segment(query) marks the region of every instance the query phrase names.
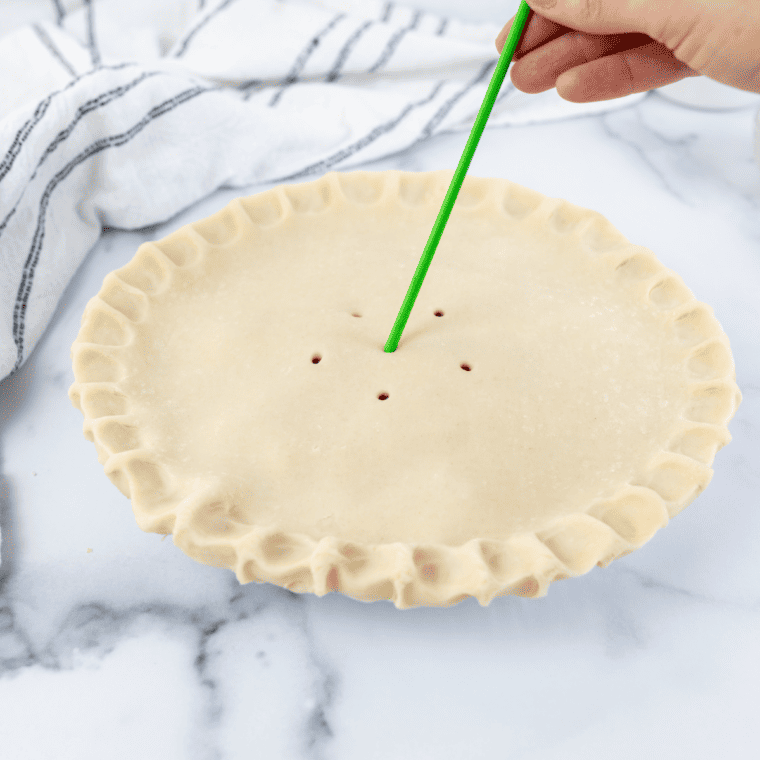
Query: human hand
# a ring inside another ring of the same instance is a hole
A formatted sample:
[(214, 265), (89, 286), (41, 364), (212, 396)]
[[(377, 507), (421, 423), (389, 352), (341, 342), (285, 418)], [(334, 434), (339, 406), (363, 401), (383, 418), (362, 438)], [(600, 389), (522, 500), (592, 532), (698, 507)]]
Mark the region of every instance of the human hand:
[[(528, 0), (533, 11), (514, 57), (511, 78), (515, 86), (525, 93), (538, 93), (555, 87), (562, 98), (574, 102), (587, 102), (611, 99), (656, 88), (690, 76), (702, 75), (743, 90), (760, 93), (760, 3), (755, 0)], [(513, 21), (513, 17), (496, 38), (496, 46), (500, 52)]]

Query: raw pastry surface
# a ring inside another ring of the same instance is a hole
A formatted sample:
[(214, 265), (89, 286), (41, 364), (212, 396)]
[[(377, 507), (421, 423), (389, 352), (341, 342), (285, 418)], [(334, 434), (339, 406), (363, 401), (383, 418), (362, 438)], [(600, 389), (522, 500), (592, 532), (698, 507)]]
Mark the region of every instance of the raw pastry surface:
[(139, 249), (133, 262), (109, 276), (87, 309), (73, 353), (77, 380), (70, 392), (113, 480), (131, 498), (142, 528), (175, 533), (175, 541), (194, 558), (235, 569), (241, 581), (268, 580), (299, 590), (339, 590), (362, 599), (391, 598), (398, 606), (451, 603), (471, 593), (485, 603), (497, 593), (543, 594), (550, 580), (585, 571), (641, 544), (709, 483), (714, 452), (731, 439), (725, 426), (739, 402), (728, 341), (711, 313), (650, 251), (632, 245), (600, 215), (500, 180), (467, 179), (396, 353), (382, 350), (447, 186), (448, 173), (354, 172), (237, 200), (216, 215)]

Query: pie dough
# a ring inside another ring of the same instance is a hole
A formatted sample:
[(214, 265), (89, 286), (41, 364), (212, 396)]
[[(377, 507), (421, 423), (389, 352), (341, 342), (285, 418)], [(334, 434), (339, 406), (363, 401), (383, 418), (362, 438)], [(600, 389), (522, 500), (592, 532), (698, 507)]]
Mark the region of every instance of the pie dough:
[(638, 548), (706, 487), (715, 453), (731, 439), (726, 426), (740, 402), (729, 341), (710, 310), (647, 249), (633, 245), (600, 214), (499, 179), (467, 178), (396, 352), (382, 350), (450, 180), (450, 172), (337, 173), (235, 200), (220, 212), (139, 248), (132, 262), (108, 275), (99, 294), (88, 303), (72, 353), (75, 378), (69, 397), (84, 414), (84, 434), (94, 443), (107, 475), (132, 502), (137, 522), (146, 531), (173, 534), (175, 544), (197, 561), (234, 570), (240, 582), (266, 581), (300, 592), (338, 591), (361, 600), (391, 599), (398, 607), (453, 604), (470, 595), (485, 604), (501, 593), (543, 596), (552, 580), (578, 575)]

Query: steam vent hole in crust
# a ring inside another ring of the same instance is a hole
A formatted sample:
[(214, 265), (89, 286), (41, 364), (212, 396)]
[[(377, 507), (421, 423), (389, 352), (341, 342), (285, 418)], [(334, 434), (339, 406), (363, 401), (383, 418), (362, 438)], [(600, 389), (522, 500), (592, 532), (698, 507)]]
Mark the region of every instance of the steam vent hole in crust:
[[(317, 365), (323, 360), (323, 356), (321, 352), (313, 352), (311, 359), (312, 364)], [(388, 400), (390, 396), (389, 392), (385, 390), (377, 393), (377, 398), (382, 401)], [(473, 369), (469, 362), (461, 362), (459, 365), (462, 370), (469, 372)], [(441, 309), (437, 309), (432, 313), (437, 317), (443, 317), (445, 312)], [(350, 313), (352, 317), (359, 318), (363, 316), (361, 312), (355, 311)]]

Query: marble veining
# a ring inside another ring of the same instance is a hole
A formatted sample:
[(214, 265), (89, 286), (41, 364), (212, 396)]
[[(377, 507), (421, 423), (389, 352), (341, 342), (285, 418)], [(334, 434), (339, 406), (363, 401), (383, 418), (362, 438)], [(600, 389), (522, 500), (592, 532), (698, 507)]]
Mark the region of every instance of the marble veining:
[[(108, 272), (130, 260), (140, 242), (156, 239), (261, 187), (221, 190), (168, 222), (143, 231), (107, 231), (72, 281), (47, 332), (24, 368), (0, 385), (0, 525), (3, 537), (0, 571), (0, 756), (9, 760), (76, 759), (184, 760), (401, 758), (634, 759), (646, 757), (756, 759), (756, 713), (760, 698), (760, 514), (756, 508), (760, 476), (759, 403), (760, 170), (752, 158), (754, 108), (714, 113), (684, 108), (653, 94), (633, 107), (597, 116), (486, 132), (470, 173), (502, 177), (602, 212), (634, 242), (651, 247), (715, 312), (731, 340), (744, 401), (730, 427), (735, 440), (716, 456), (714, 480), (701, 496), (642, 549), (582, 578), (554, 584), (545, 599), (501, 598), (484, 609), (471, 599), (451, 609), (397, 610), (387, 603), (367, 605), (339, 596), (297, 595), (265, 584), (240, 586), (231, 573), (195, 564), (168, 541), (137, 529), (127, 502), (107, 480), (65, 394), (72, 377), (69, 352), (84, 306)], [(365, 168), (419, 170), (454, 168), (466, 136), (450, 133)]]

